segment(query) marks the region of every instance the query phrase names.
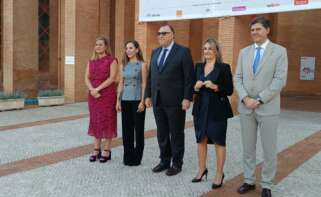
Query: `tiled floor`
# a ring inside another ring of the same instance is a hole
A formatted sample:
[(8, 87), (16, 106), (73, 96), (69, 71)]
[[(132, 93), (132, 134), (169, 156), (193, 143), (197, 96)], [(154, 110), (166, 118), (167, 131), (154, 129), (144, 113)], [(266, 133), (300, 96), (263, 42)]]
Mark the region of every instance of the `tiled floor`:
[[(112, 161), (105, 164), (92, 164), (88, 162), (88, 155), (92, 147), (92, 139), (86, 135), (88, 120), (86, 103), (79, 103), (62, 107), (42, 108), (5, 112), (0, 112), (0, 142), (0, 196), (109, 196), (113, 197), (132, 196), (146, 197), (161, 196), (237, 196), (235, 190), (242, 181), (241, 173), (242, 171), (239, 117), (232, 118), (229, 122), (227, 141), (227, 159), (225, 168), (226, 180), (223, 187), (217, 191), (210, 191), (211, 180), (214, 175), (215, 167), (215, 155), (211, 146), (208, 160), (209, 180), (196, 184), (189, 183), (197, 171), (197, 160), (195, 140), (190, 111), (187, 116), (184, 165), (182, 173), (174, 177), (168, 177), (163, 174), (152, 174), (151, 169), (158, 161), (159, 152), (156, 138), (155, 123), (150, 109), (146, 118), (146, 143), (142, 165), (138, 167), (126, 167), (122, 165), (122, 148), (120, 139), (114, 140), (112, 153), (113, 157)], [(315, 168), (320, 160), (321, 139), (321, 110), (321, 99), (313, 97), (297, 98), (283, 98), (283, 111), (280, 117), (278, 148), (279, 152), (279, 169), (276, 179), (276, 186), (273, 191), (274, 196), (287, 197), (297, 196), (312, 197), (321, 192), (321, 190), (314, 181), (319, 181), (320, 170)], [(258, 142), (258, 166), (262, 159), (262, 150)], [(247, 196), (259, 196), (260, 190), (258, 189)], [(297, 186), (298, 182), (305, 191), (299, 190)], [(308, 180), (304, 174), (310, 175)]]

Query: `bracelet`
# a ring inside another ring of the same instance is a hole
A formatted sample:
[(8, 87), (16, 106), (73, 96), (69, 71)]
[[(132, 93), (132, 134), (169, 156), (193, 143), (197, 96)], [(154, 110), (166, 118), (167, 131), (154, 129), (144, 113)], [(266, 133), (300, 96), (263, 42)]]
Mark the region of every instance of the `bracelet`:
[(94, 89), (98, 92), (101, 91), (97, 88)]
[(264, 102), (260, 99), (262, 98), (258, 98), (256, 99), (260, 104), (264, 104)]

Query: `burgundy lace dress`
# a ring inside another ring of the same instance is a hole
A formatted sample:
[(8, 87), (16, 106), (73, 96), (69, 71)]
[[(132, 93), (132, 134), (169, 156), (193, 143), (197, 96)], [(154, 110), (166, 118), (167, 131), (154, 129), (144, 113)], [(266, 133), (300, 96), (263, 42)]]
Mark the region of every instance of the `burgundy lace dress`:
[[(89, 92), (88, 95), (88, 103), (90, 118), (89, 124), (88, 135), (93, 136), (98, 139), (106, 138), (109, 139), (117, 137), (117, 113), (115, 108), (116, 104), (116, 86), (114, 82), (107, 87), (98, 92), (102, 95), (98, 98), (94, 98)], [(109, 77), (111, 64), (115, 59), (114, 57), (110, 56), (106, 56), (99, 59), (89, 61), (89, 73), (90, 77), (89, 79), (91, 83), (94, 88), (98, 87), (99, 85)]]

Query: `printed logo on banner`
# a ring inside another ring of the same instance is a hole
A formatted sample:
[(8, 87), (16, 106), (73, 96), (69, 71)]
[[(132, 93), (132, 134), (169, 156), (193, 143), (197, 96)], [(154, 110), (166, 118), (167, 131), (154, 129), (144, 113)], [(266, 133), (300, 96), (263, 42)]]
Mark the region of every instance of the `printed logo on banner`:
[(182, 17), (183, 13), (182, 10), (176, 10), (176, 17)]
[(152, 13), (148, 13), (147, 12), (146, 17), (160, 17), (161, 15), (156, 13), (150, 14)]
[(281, 5), (278, 3), (270, 3), (272, 4), (268, 4), (267, 7), (277, 7)]
[(232, 11), (244, 11), (248, 8), (245, 6), (239, 6), (235, 7), (232, 7)]
[(139, 0), (139, 20), (144, 22), (151, 21), (177, 20), (186, 19), (203, 18), (214, 17), (237, 16), (247, 14), (249, 15), (254, 14), (270, 13), (281, 12), (296, 11), (310, 9), (321, 9), (321, 0), (260, 0), (253, 1), (255, 0), (178, 0), (173, 3), (173, 0)]
[(304, 5), (309, 3), (309, 0), (295, 0), (294, 4), (297, 5)]

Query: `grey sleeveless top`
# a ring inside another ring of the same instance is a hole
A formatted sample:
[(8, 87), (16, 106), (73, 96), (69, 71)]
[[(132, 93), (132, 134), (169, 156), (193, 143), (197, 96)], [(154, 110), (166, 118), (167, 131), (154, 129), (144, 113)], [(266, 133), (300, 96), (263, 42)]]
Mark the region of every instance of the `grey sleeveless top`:
[(141, 78), (142, 66), (143, 62), (139, 61), (137, 62), (128, 62), (128, 63), (123, 69), (123, 85), (122, 100), (127, 101), (133, 101), (141, 100)]

